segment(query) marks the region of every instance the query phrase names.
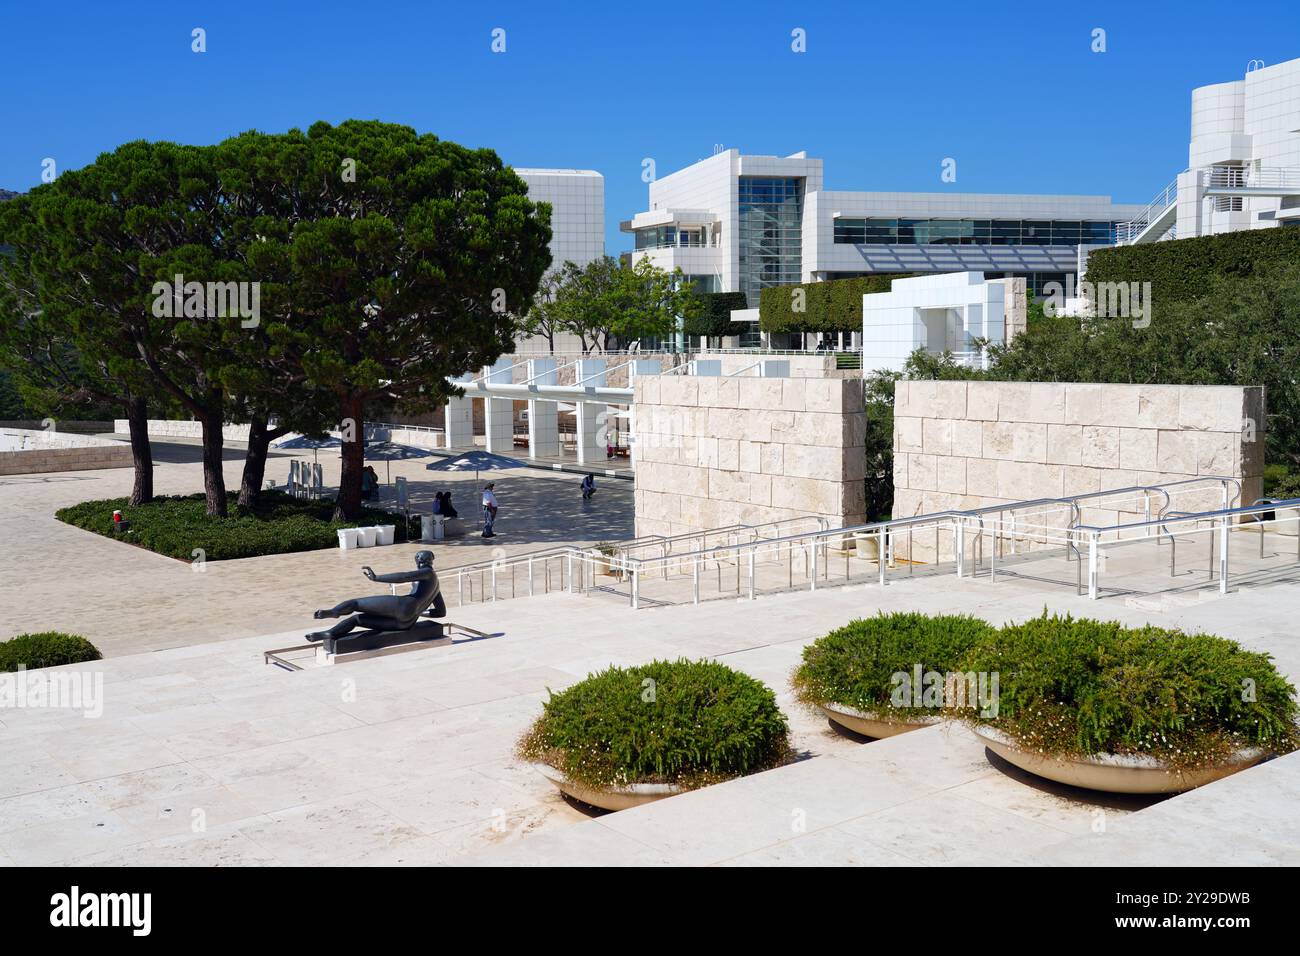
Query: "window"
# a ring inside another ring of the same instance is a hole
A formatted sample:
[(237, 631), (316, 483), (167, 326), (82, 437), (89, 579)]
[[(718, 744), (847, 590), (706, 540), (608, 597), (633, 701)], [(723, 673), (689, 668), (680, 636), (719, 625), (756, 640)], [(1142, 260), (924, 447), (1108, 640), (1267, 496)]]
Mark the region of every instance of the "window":
[(751, 307), (756, 306), (761, 288), (797, 284), (801, 277), (803, 179), (797, 178), (740, 177), (738, 185), (739, 217), (739, 290), (746, 294)]
[(1082, 243), (1114, 243), (1116, 226), (1115, 222), (1061, 220), (1057, 221), (1015, 220), (839, 218), (834, 221), (834, 243), (842, 244), (1078, 245)]

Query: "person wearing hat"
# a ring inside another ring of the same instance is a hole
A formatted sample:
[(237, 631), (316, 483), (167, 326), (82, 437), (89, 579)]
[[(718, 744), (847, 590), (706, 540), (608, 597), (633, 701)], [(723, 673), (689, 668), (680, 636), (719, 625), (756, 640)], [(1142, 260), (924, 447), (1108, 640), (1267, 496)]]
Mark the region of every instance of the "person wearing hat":
[(494, 492), (494, 482), (489, 482), (484, 486), (482, 501), (484, 529), (481, 537), (488, 538), (495, 536), (493, 528), (498, 508)]

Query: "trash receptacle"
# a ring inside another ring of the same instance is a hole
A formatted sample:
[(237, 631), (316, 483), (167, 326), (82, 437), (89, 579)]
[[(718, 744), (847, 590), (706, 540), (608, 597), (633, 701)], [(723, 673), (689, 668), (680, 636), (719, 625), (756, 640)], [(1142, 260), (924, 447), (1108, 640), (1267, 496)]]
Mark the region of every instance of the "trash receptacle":
[(421, 543), (432, 543), (435, 539), (435, 516), (432, 514), (421, 514)]

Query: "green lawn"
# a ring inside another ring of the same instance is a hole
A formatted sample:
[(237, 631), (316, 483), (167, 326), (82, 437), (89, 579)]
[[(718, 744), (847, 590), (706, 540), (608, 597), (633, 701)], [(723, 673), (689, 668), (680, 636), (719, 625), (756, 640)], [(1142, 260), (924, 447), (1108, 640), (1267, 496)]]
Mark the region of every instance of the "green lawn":
[(126, 498), (87, 501), (55, 512), (57, 520), (112, 538), (112, 514), (119, 509), (131, 526), (123, 540), (158, 553), (186, 561), (194, 560), (198, 549), (205, 560), (221, 560), (337, 547), (337, 529), (384, 524), (397, 524), (396, 541), (407, 540), (401, 514), (365, 508), (360, 521), (332, 521), (334, 501), (298, 499), (279, 491), (262, 491), (255, 509), (239, 508), (235, 492), (228, 495), (229, 515), (224, 518), (207, 516), (203, 494), (180, 497), (160, 497), (143, 506), (129, 507)]

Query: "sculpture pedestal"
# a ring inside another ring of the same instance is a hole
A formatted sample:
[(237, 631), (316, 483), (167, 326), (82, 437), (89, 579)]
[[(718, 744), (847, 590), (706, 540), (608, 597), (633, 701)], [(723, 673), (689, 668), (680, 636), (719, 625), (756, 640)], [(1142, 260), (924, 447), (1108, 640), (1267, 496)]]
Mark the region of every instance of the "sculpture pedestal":
[(425, 644), (436, 641), (451, 641), (444, 636), (442, 622), (430, 620), (421, 620), (407, 630), (371, 631), (360, 630), (337, 638), (327, 637), (319, 642), (320, 649), (329, 655), (342, 655), (365, 651), (372, 651), (410, 644)]

